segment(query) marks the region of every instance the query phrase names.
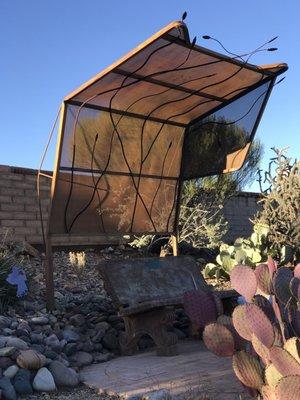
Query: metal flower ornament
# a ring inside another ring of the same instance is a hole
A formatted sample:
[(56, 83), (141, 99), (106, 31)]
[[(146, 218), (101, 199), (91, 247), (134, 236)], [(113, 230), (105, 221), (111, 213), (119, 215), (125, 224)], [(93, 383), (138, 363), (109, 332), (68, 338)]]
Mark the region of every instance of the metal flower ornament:
[(26, 275), (23, 269), (17, 266), (13, 266), (11, 271), (6, 280), (9, 284), (18, 286), (17, 287), (17, 297), (22, 297), (26, 295), (28, 291), (28, 288), (26, 283), (27, 279)]

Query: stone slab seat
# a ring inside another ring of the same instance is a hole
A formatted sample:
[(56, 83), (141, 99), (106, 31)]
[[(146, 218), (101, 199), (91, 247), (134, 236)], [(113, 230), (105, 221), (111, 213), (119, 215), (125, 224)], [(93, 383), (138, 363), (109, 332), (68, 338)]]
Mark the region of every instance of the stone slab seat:
[(177, 257), (157, 257), (120, 260), (112, 260), (103, 262), (98, 266), (103, 279), (105, 287), (119, 311), (119, 315), (123, 317), (125, 325), (125, 333), (120, 336), (120, 345), (122, 354), (127, 355), (133, 354), (137, 351), (139, 338), (146, 334), (153, 339), (157, 347), (157, 355), (177, 355), (177, 335), (166, 330), (174, 318), (173, 307), (182, 304), (184, 292), (198, 288), (205, 291), (210, 290), (203, 277), (195, 260), (189, 256), (179, 256)]

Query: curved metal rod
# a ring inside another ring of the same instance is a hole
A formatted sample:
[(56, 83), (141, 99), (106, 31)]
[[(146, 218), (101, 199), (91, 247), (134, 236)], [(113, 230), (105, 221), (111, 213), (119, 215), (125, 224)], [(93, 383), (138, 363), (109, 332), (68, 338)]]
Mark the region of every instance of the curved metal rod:
[[(73, 128), (73, 141), (75, 144), (75, 134), (80, 112), (84, 105), (100, 94), (97, 94), (92, 96), (84, 102), (82, 103), (77, 112)], [(146, 64), (153, 55), (158, 51), (173, 44), (175, 42), (171, 42), (164, 45), (162, 46), (150, 53), (149, 55), (143, 64), (138, 68), (134, 71), (131, 73), (133, 74), (137, 72), (146, 65)], [(86, 205), (79, 211), (73, 219), (67, 232), (69, 232), (72, 228), (74, 224), (78, 217), (82, 214), (82, 210), (85, 210), (84, 211), (88, 208), (92, 201), (95, 194), (95, 190), (94, 189), (92, 196), (92, 197)], [(110, 151), (107, 164), (106, 165), (102, 173), (99, 178), (98, 177), (97, 184), (98, 184), (109, 164), (111, 156), (111, 147), (110, 145)], [(118, 87), (117, 91), (119, 91), (123, 86), (125, 82), (129, 77), (130, 76), (126, 76), (123, 80), (122, 84)], [(115, 129), (112, 133), (111, 142), (112, 146), (113, 136), (114, 138)], [(102, 93), (101, 94), (105, 93), (110, 92), (113, 90), (111, 89)], [(110, 105), (111, 103), (111, 98), (110, 100)], [(132, 177), (132, 178), (134, 182), (134, 178)], [(114, 97), (116, 94), (115, 92)]]
[(64, 223), (66, 232), (70, 232), (69, 231), (67, 223), (67, 212), (69, 204), (70, 204), (71, 198), (73, 191), (74, 170), (74, 163), (75, 159), (76, 147), (74, 143), (73, 145), (72, 162), (71, 173), (71, 177), (69, 193), (67, 199), (64, 212)]
[(41, 204), (40, 191), (40, 181), (41, 171), (47, 152), (52, 139), (55, 128), (61, 111), (61, 106), (60, 106), (56, 115), (56, 117), (53, 124), (49, 134), (45, 149), (44, 149), (38, 170), (37, 175), (36, 185), (38, 201), (40, 219), (42, 232), (42, 235), (44, 247), (46, 250), (46, 242), (44, 225), (42, 208)]
[[(182, 98), (173, 100), (160, 104), (150, 111), (143, 122), (142, 128), (141, 139), (141, 156), (142, 158), (140, 166), (139, 175), (137, 186), (137, 194), (139, 190), (140, 176), (142, 172), (143, 165), (149, 155), (154, 144), (162, 130), (165, 125), (165, 123), (162, 124), (151, 145), (145, 158), (143, 158), (143, 139), (145, 127), (148, 121), (150, 116), (156, 111), (165, 105), (169, 105), (180, 101), (185, 100), (198, 93), (210, 87), (216, 86), (227, 81), (231, 79), (241, 71), (249, 60), (251, 56), (251, 54), (246, 61), (240, 66), (238, 70), (233, 73), (225, 78), (219, 81), (205, 86), (201, 88), (194, 91), (186, 96)], [(137, 195), (136, 195), (132, 218), (131, 231), (133, 226), (135, 216), (137, 201)], [(186, 114), (186, 112), (168, 117), (166, 121), (177, 116)]]
[(162, 183), (165, 164), (166, 159), (169, 151), (172, 145), (172, 143), (171, 141), (167, 149), (167, 150), (163, 159), (161, 173), (161, 179), (160, 177), (159, 183), (156, 190), (151, 203), (150, 209), (150, 213), (152, 216), (152, 211), (155, 200)]
[[(74, 123), (73, 136), (74, 140), (76, 126), (80, 111), (84, 106), (87, 103), (92, 99), (102, 94), (116, 90), (117, 91), (110, 100), (110, 107), (113, 99), (120, 90), (133, 84), (139, 83), (140, 79), (139, 79), (126, 85), (124, 85), (125, 81), (132, 75), (134, 74), (147, 63), (150, 58), (155, 52), (176, 42), (176, 40), (172, 42), (159, 48), (154, 50), (148, 57), (144, 64), (137, 69), (129, 75), (124, 78), (122, 84), (118, 88), (110, 89), (101, 93), (101, 92), (97, 94), (92, 96), (88, 99), (83, 102), (77, 112), (76, 118)], [(183, 68), (178, 68), (177, 70), (191, 69), (196, 67), (203, 66), (223, 61), (221, 60), (215, 60), (217, 61), (206, 63), (196, 65), (198, 66), (194, 66)], [(173, 72), (175, 70), (165, 70), (167, 71), (162, 71), (147, 75), (148, 77), (157, 75), (169, 72)], [(125, 160), (126, 157), (123, 145), (119, 134), (117, 133), (121, 146), (123, 155)], [(128, 161), (124, 160), (129, 168), (130, 173), (132, 174)], [(132, 178), (135, 188), (136, 188), (135, 182), (133, 176)], [(73, 226), (74, 220), (73, 218), (70, 228)], [(112, 116), (111, 116), (112, 122), (115, 126)], [(251, 58), (249, 57), (246, 62)], [(114, 135), (114, 132), (111, 134)], [(77, 219), (77, 216), (74, 218)], [(238, 73), (239, 71), (235, 72)]]
[(169, 231), (169, 227), (170, 221), (173, 211), (175, 207), (176, 198), (178, 193), (176, 192), (178, 192), (179, 180), (177, 180), (175, 186), (174, 190), (174, 194), (173, 203), (168, 217), (166, 226), (167, 228), (168, 233)]
[(93, 146), (92, 150), (91, 163), (91, 170), (92, 178), (94, 185), (94, 189), (96, 189), (96, 194), (97, 194), (100, 212), (100, 218), (103, 232), (105, 233), (104, 221), (103, 220), (102, 210), (101, 199), (98, 190), (94, 173), (93, 166), (95, 151), (96, 145), (98, 138), (98, 134), (96, 134), (95, 137)]

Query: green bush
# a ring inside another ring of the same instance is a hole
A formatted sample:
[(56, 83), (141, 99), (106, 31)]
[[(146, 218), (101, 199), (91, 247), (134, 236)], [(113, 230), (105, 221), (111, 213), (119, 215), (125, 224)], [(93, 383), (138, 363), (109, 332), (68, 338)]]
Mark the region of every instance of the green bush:
[(281, 259), (281, 264), (294, 263), (300, 259), (300, 161), (294, 160), (287, 156), (287, 149), (280, 149), (272, 148), (275, 153), (275, 157), (271, 159), (268, 170), (263, 173), (260, 170), (260, 186), (264, 196), (260, 202), (262, 208), (255, 217), (254, 222), (267, 225), (269, 229), (267, 239), (269, 250), (275, 255), (277, 259)]
[(205, 267), (203, 273), (205, 278), (223, 278), (228, 279), (231, 271), (237, 264), (249, 265), (253, 267), (262, 262), (266, 261), (268, 256), (267, 237), (268, 231), (268, 227), (261, 224), (254, 225), (254, 230), (250, 238), (245, 239), (243, 238), (237, 238), (232, 246), (224, 243), (220, 247), (220, 251), (216, 259), (216, 263), (208, 263)]

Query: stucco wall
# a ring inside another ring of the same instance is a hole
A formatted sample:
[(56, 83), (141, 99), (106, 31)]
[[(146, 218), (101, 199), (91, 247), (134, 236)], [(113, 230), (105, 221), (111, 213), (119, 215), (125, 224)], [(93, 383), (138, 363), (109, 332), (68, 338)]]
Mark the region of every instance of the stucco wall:
[(247, 237), (251, 235), (253, 229), (253, 225), (250, 221), (259, 209), (259, 205), (257, 203), (261, 197), (260, 193), (246, 192), (241, 192), (236, 196), (228, 199), (224, 207), (224, 216), (227, 220), (229, 229), (224, 241), (228, 242), (232, 242), (238, 237)]

